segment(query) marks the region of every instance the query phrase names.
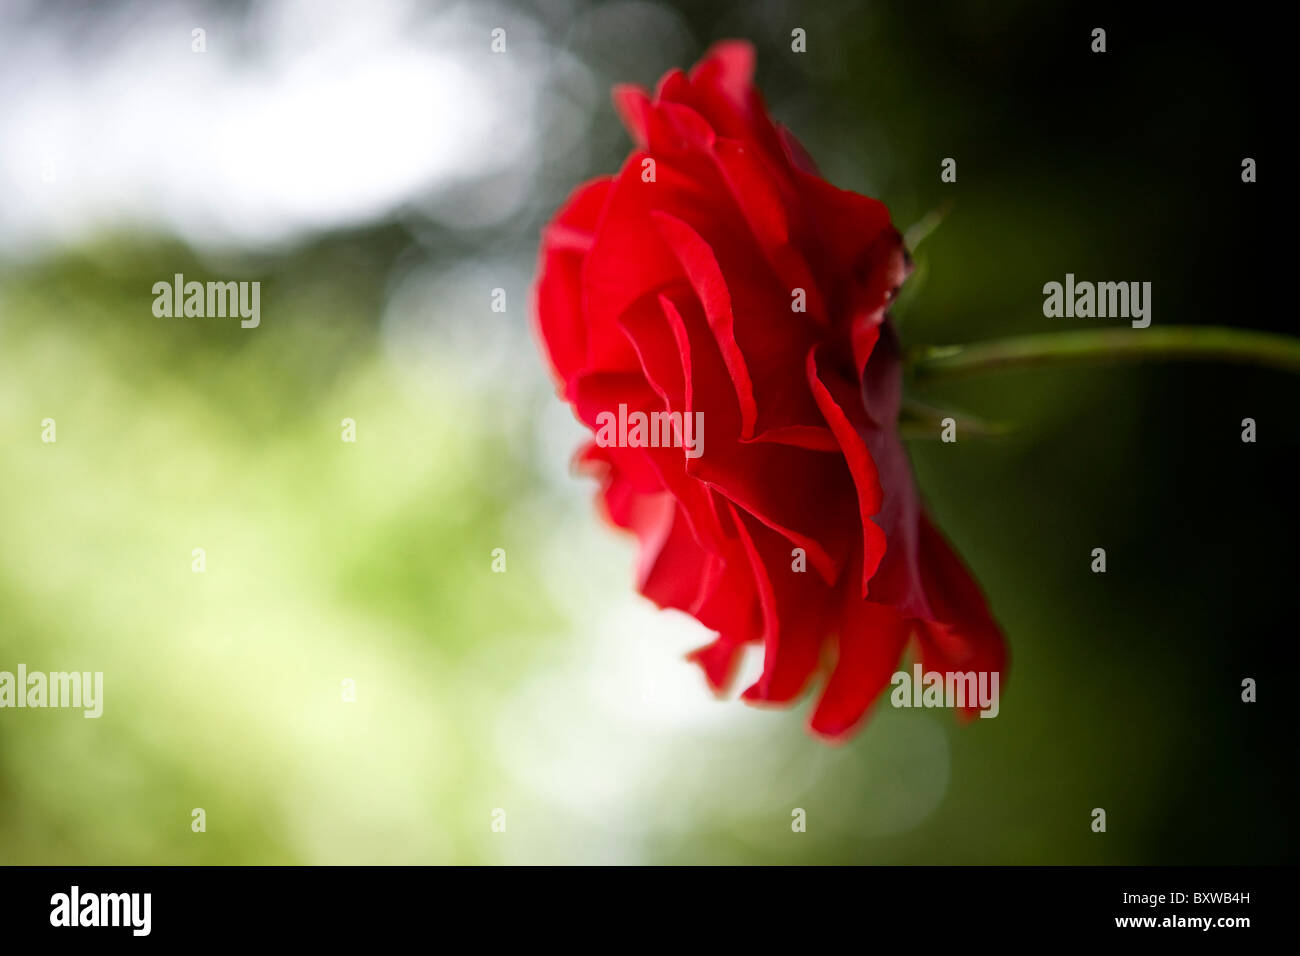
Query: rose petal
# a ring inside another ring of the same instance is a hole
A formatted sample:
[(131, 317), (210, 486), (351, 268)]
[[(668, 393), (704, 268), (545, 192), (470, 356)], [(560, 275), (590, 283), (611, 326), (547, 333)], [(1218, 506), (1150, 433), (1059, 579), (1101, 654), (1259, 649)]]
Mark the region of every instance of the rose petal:
[(830, 739), (842, 738), (857, 726), (870, 706), (889, 684), (896, 670), (910, 631), (910, 624), (893, 608), (863, 600), (851, 593), (851, 602), (841, 618), (836, 643), (836, 663), (810, 720), (810, 729)]

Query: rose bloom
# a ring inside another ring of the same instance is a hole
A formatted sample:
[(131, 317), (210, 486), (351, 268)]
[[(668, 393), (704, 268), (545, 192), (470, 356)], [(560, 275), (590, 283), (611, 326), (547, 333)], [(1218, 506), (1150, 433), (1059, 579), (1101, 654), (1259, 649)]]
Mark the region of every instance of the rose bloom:
[[(742, 694), (751, 703), (782, 704), (796, 699), (815, 678), (822, 681), (810, 728), (831, 739), (852, 730), (890, 681), (911, 639), (926, 672), (1003, 672), (1005, 644), (977, 586), (923, 509), (898, 430), (902, 375), (899, 344), (885, 311), (908, 271), (908, 255), (883, 203), (827, 184), (792, 135), (772, 122), (752, 82), (755, 54), (746, 43), (726, 42), (715, 46), (689, 74), (675, 69), (661, 80), (653, 96), (633, 86), (615, 88), (615, 104), (637, 145), (619, 173), (580, 186), (543, 230), (534, 323), (563, 397), (598, 437), (578, 453), (579, 467), (599, 477), (602, 504), (611, 522), (636, 534), (639, 545), (638, 590), (661, 607), (686, 611), (717, 636), (691, 655), (716, 691), (725, 689), (744, 645), (762, 642), (763, 675)], [(650, 448), (637, 428), (624, 435), (607, 424), (624, 406), (626, 415), (676, 412), (688, 431)], [(704, 430), (689, 441), (697, 413)]]

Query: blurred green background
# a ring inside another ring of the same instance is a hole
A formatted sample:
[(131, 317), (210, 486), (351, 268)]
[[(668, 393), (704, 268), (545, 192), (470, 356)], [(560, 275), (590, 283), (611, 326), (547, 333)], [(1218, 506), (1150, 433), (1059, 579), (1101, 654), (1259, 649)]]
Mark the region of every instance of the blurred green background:
[[(1251, 863), (1295, 860), (1294, 734), (1282, 711), (1294, 665), (1296, 383), (1279, 373), (1211, 366), (1017, 372), (935, 388), (921, 396), (1019, 426), (1010, 438), (911, 443), (919, 482), (941, 525), (980, 579), (1011, 642), (1012, 664), (999, 718), (958, 726), (945, 712), (877, 710), (855, 740), (833, 748), (805, 735), (806, 707), (766, 712), (712, 699), (684, 653), (708, 638), (691, 619), (654, 610), (632, 592), (633, 547), (595, 517), (591, 485), (566, 470), (582, 432), (553, 394), (526, 321), (538, 229), (575, 183), (616, 167), (629, 145), (606, 96), (613, 81), (653, 82), (725, 36), (757, 44), (760, 82), (772, 112), (802, 139), (833, 183), (885, 199), (903, 230), (942, 206), (948, 215), (915, 251), (919, 268), (897, 311), (906, 343), (947, 343), (1090, 324), (1042, 318), (1042, 283), (1063, 278), (1152, 281), (1154, 323), (1230, 324), (1292, 332), (1295, 312), (1279, 308), (1281, 170), (1270, 28), (1138, 18), (1092, 6), (723, 3), (404, 4), (279, 3), (181, 7), (125, 3), (15, 4), (0, 22), (0, 51), (38, 50), (55, 71), (0, 71), (0, 172), (10, 211), (0, 214), (0, 669), (104, 671), (104, 717), (87, 721), (78, 710), (0, 710), (0, 863)], [(373, 103), (311, 120), (268, 79), (287, 57), (357, 68), (351, 36), (371, 38), (365, 54), (401, 64), (399, 38), (420, 36), (467, 87), (427, 88), (401, 73), (395, 121), (442, 149), (446, 117), (401, 105), (497, 82), (529, 94), (495, 101), (455, 166), (415, 168), (392, 194), (366, 194), (367, 132), (350, 127)], [(273, 170), (278, 141), (236, 140), (245, 180), (204, 179), (234, 162), (182, 120), (233, 75), (258, 77), (270, 123), (314, 144), (301, 168)], [(236, 320), (154, 318), (152, 284), (180, 272), (190, 279), (261, 280), (261, 328), (243, 331)], [(130, 53), (113, 96), (177, 90), (152, 148), (74, 123), (99, 73)], [(51, 141), (63, 142), (54, 178), (36, 175)], [(189, 26), (207, 23), (209, 52), (192, 55)], [(509, 52), (492, 60), (487, 32), (505, 27)], [(1259, 158), (1260, 183), (1240, 183), (1241, 157)], [(1108, 28), (1108, 53), (1088, 52), (1092, 27)], [(1241, 678), (1259, 681), (1259, 703), (1240, 702)], [(1107, 548), (1108, 573), (1089, 573), (1092, 548)], [(942, 158), (957, 158), (958, 183), (939, 182)], [(307, 181), (301, 210), (274, 204)], [(1239, 441), (1245, 416), (1260, 423), (1256, 445)], [(808, 53), (790, 52), (792, 28), (807, 30)], [(1090, 832), (1092, 808), (1107, 809), (1107, 833)], [(793, 808), (807, 810), (807, 833), (790, 832)], [(57, 420), (57, 443), (41, 442), (42, 419)], [(506, 549), (507, 573), (491, 573), (493, 548)], [(314, 215), (350, 189), (356, 204)], [(79, 135), (50, 138), (53, 114)], [(342, 419), (356, 420), (357, 442), (340, 441)], [(192, 573), (192, 549), (206, 549), (206, 573)], [(506, 290), (506, 313), (490, 309), (493, 288)], [(228, 217), (192, 215), (206, 201)]]

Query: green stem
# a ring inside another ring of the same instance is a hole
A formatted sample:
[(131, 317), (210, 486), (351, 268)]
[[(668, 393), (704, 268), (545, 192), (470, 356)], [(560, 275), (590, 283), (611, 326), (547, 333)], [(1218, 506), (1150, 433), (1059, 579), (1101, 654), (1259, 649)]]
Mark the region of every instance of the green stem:
[(1012, 337), (958, 346), (926, 346), (910, 350), (907, 363), (918, 381), (935, 381), (1008, 369), (1057, 366), (1066, 364), (1171, 360), (1214, 361), (1263, 366), (1300, 373), (1300, 339), (1252, 330), (1225, 327), (1167, 326), (1142, 329), (1089, 329)]
[(949, 408), (940, 408), (910, 397), (904, 397), (899, 422), (900, 433), (904, 438), (917, 439), (940, 439), (943, 419), (949, 417), (960, 421), (963, 435), (974, 438), (991, 438), (1009, 434), (1014, 428), (1005, 423), (986, 420), (962, 411)]

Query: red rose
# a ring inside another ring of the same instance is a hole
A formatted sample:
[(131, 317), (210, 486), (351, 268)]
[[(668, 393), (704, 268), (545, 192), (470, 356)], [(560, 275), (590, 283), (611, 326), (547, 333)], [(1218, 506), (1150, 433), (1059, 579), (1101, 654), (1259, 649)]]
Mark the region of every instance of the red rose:
[[(614, 101), (638, 146), (618, 174), (581, 185), (542, 233), (535, 322), (563, 396), (601, 439), (580, 451), (580, 464), (600, 477), (608, 518), (639, 538), (638, 588), (658, 605), (687, 611), (718, 636), (693, 655), (716, 690), (726, 685), (742, 645), (762, 641), (766, 653), (762, 677), (742, 695), (750, 702), (784, 703), (795, 699), (819, 670), (828, 674), (811, 721), (812, 730), (834, 738), (848, 733), (891, 680), (909, 638), (916, 637), (925, 672), (1002, 672), (1005, 646), (977, 586), (923, 511), (898, 430), (902, 369), (896, 336), (884, 312), (909, 268), (902, 241), (882, 203), (829, 185), (791, 134), (773, 123), (752, 83), (754, 54), (748, 43), (728, 42), (717, 45), (689, 75), (677, 69), (664, 76), (652, 98), (639, 88), (618, 87)], [(620, 426), (638, 414), (675, 413), (674, 442), (648, 446), (645, 431)], [(691, 451), (691, 422), (707, 425)]]

